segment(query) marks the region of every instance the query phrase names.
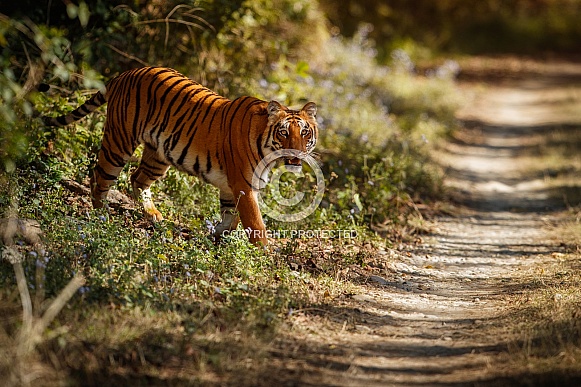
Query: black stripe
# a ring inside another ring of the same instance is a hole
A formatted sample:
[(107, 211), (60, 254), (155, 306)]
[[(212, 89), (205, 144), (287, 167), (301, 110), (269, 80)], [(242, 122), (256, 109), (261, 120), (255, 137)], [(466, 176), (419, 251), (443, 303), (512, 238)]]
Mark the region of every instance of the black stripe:
[(160, 98), (155, 98), (159, 89), (161, 89), (165, 84), (159, 80), (159, 75), (165, 72), (160, 72), (155, 74), (150, 86), (155, 86), (155, 89), (150, 92), (154, 95), (150, 100), (150, 104), (148, 112), (146, 121), (151, 123), (158, 124), (157, 120), (159, 119), (159, 115), (155, 115), (163, 110), (163, 105), (159, 107), (160, 110), (158, 111), (158, 102), (160, 102)]
[(235, 205), (234, 201), (230, 199), (220, 199), (220, 207), (234, 207)]
[(198, 128), (197, 124), (199, 116), (200, 116), (204, 109), (203, 108), (207, 99), (215, 95), (212, 93), (208, 93), (208, 94), (200, 98), (191, 109), (196, 113), (191, 122), (191, 125), (186, 134), (187, 137), (194, 137)]
[(141, 172), (140, 173), (145, 175), (149, 180), (156, 180), (163, 176), (164, 174), (164, 173), (152, 171), (152, 170), (143, 169), (139, 171)]
[[(206, 99), (217, 94), (212, 93), (205, 96), (199, 100), (193, 108), (198, 112), (192, 123), (192, 127), (186, 134), (187, 137), (189, 137), (188, 142), (184, 147), (177, 161), (178, 165), (184, 164), (183, 162), (195, 137), (197, 131), (199, 127), (197, 124), (197, 120), (203, 109), (201, 109), (197, 106), (203, 105)], [(211, 108), (211, 105), (205, 108), (209, 110)], [(193, 129), (193, 133), (190, 134), (191, 129)]]
[(57, 123), (61, 126), (67, 125), (69, 123), (67, 119), (67, 116), (61, 116), (57, 118), (56, 119)]
[(213, 96), (216, 97), (210, 103), (206, 110), (201, 122), (203, 123), (206, 119), (209, 113), (212, 112), (214, 117), (216, 112), (213, 108), (214, 103), (224, 98), (213, 93)]
[(114, 167), (123, 167), (126, 163), (122, 156), (121, 156), (115, 152), (112, 152), (112, 150), (105, 147), (102, 147), (103, 154), (106, 160), (107, 161)]
[(140, 119), (141, 113), (140, 115), (141, 105), (141, 94), (143, 78), (141, 75), (135, 80), (135, 82), (133, 86), (135, 90), (135, 112), (132, 125), (131, 125), (133, 137), (137, 138), (142, 131), (140, 127)]
[[(189, 132), (193, 129), (195, 125), (196, 119), (192, 120), (193, 116), (197, 114), (198, 117), (201, 112), (198, 109), (201, 104), (202, 100), (201, 98), (193, 107), (189, 107), (184, 115), (184, 123), (182, 127), (175, 131), (174, 135), (174, 139), (172, 143), (172, 150), (176, 146), (181, 137), (183, 130), (189, 125), (186, 135), (189, 136)], [(191, 95), (184, 96), (183, 105), (186, 106), (188, 102), (191, 102), (194, 97), (201, 92), (207, 92), (207, 89), (203, 88), (193, 89)], [(184, 107), (183, 106), (179, 106), (180, 110)]]
[(261, 160), (265, 158), (264, 157), (262, 146), (262, 140), (264, 132), (261, 132), (258, 137), (256, 143), (259, 156)]
[(100, 92), (97, 92), (86, 102), (68, 114), (53, 118), (43, 118), (43, 122), (47, 125), (52, 126), (64, 126), (72, 123), (77, 121), (82, 118), (91, 113), (104, 103), (106, 102)]
[[(247, 124), (249, 131), (248, 135), (246, 138), (249, 150), (251, 150), (246, 155), (250, 165), (252, 166), (252, 170), (254, 170), (256, 166), (259, 162), (260, 158), (258, 154), (252, 151), (252, 147), (250, 141), (250, 131), (252, 127), (252, 120), (253, 116), (250, 116), (249, 119), (248, 126)], [(242, 125), (244, 125), (245, 120), (247, 120), (246, 116), (250, 110), (251, 106), (257, 102), (255, 100), (255, 102), (251, 104), (244, 114), (242, 121)]]
[(206, 173), (209, 173), (211, 171), (212, 165), (210, 153), (210, 152), (208, 149), (207, 156)]
[[(233, 101), (232, 102), (232, 106), (236, 106), (233, 113), (228, 112), (230, 119), (228, 125), (224, 126), (227, 131), (228, 129), (229, 143), (231, 147), (233, 143), (232, 138), (234, 133), (233, 122), (237, 115), (239, 110), (243, 107), (244, 103), (247, 99), (252, 97), (240, 97)], [(229, 152), (227, 152), (230, 157), (232, 164), (235, 165), (236, 161), (234, 157), (234, 153), (232, 150)], [(237, 134), (241, 135), (242, 134), (238, 129)], [(222, 124), (224, 125), (224, 121)]]
[(98, 172), (100, 176), (106, 180), (113, 181), (114, 181), (118, 178), (117, 177), (106, 173), (100, 165), (97, 165), (95, 168), (95, 172)]
[(222, 170), (223, 170), (223, 167), (219, 153), (219, 151), (220, 150), (216, 149), (215, 156), (215, 158), (218, 163), (219, 169)]
[[(169, 127), (168, 125), (170, 120), (179, 110), (172, 111), (172, 108), (177, 99), (179, 98), (184, 90), (190, 86), (189, 84), (185, 84), (178, 90), (177, 90), (175, 95), (167, 105), (164, 100), (166, 96), (162, 97), (162, 106), (166, 107), (164, 116), (161, 125), (163, 127)], [(154, 130), (154, 134), (157, 138), (160, 133), (156, 135)], [(175, 125), (171, 128), (173, 132), (174, 128), (175, 130)], [(174, 84), (177, 85), (180, 81)], [(168, 87), (168, 91), (170, 90)]]
[[(116, 147), (118, 152), (129, 156), (134, 153), (135, 145), (133, 139), (128, 138), (129, 133), (122, 128), (114, 127), (109, 130), (110, 134), (107, 136), (108, 142)], [(107, 131), (107, 129), (104, 130)], [(112, 134), (115, 133), (115, 135)]]
[(156, 164), (156, 165), (150, 163), (142, 159), (140, 162), (140, 167), (142, 166), (147, 170), (151, 171), (153, 173), (157, 172), (164, 170), (167, 166), (166, 164), (158, 160), (152, 160), (157, 163)]

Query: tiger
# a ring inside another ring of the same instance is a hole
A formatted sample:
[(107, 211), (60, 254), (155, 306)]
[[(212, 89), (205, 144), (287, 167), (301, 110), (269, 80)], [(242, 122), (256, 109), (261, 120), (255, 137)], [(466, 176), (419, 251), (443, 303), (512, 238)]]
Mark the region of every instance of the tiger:
[[(244, 96), (231, 100), (216, 93), (171, 68), (161, 67), (144, 67), (123, 72), (108, 82), (104, 89), (93, 94), (89, 100), (68, 114), (57, 117), (42, 117), (46, 126), (66, 126), (93, 112), (107, 102), (107, 111), (97, 163), (90, 178), (92, 204), (94, 208), (106, 207), (107, 194), (122, 170), (140, 144), (144, 146), (139, 165), (130, 177), (134, 201), (141, 203), (144, 215), (156, 223), (164, 218), (154, 205), (150, 186), (165, 175), (170, 166), (188, 174), (196, 176), (219, 189), (221, 221), (214, 228), (213, 236), (218, 241), (226, 231), (235, 230), (240, 221), (253, 245), (268, 245), (266, 229), (257, 200), (257, 188), (252, 185), (253, 174), (261, 160), (273, 152), (288, 149), (309, 155), (318, 141), (317, 104), (308, 101), (300, 110), (292, 110), (273, 99), (269, 102), (250, 96)], [(301, 157), (285, 157), (285, 164), (296, 167), (301, 165)]]

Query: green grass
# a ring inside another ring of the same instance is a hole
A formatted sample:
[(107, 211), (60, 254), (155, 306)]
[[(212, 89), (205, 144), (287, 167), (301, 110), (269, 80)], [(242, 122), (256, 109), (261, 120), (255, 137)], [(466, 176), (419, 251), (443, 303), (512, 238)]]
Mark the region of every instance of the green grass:
[[(331, 277), (338, 268), (319, 265), (316, 270), (302, 269), (309, 257), (304, 256), (303, 250), (289, 241), (276, 251), (267, 252), (250, 245), (246, 239), (230, 238), (218, 246), (212, 242), (207, 229), (186, 226), (175, 221), (175, 213), (169, 212), (168, 220), (152, 226), (143, 220), (139, 210), (124, 210), (119, 208), (111, 213), (91, 210), (86, 201), (38, 173), (30, 172), (3, 182), (18, 187), (16, 194), (19, 217), (37, 219), (43, 231), (44, 255), (19, 240), (18, 248), (27, 256), (24, 267), (31, 293), (35, 294), (37, 268), (42, 267), (44, 278), (42, 284), (48, 298), (55, 297), (75, 273), (82, 273), (87, 280), (67, 309), (58, 318), (47, 333), (50, 339), (40, 346), (41, 354), (59, 357), (59, 364), (53, 369), (86, 376), (94, 372), (100, 375), (122, 373), (125, 366), (147, 363), (140, 371), (137, 380), (158, 372), (166, 366), (161, 359), (165, 356), (182, 358), (184, 353), (192, 352), (192, 357), (187, 362), (189, 376), (202, 377), (208, 368), (222, 374), (225, 368), (242, 366), (236, 362), (242, 356), (261, 357), (253, 348), (264, 344), (278, 325), (292, 310), (302, 308), (327, 292), (339, 293), (343, 287), (341, 278)], [(0, 299), (5, 329), (15, 332), (19, 313), (18, 303), (13, 294), (16, 285), (11, 265), (3, 260), (0, 264), (0, 280), (3, 284)], [(126, 358), (131, 351), (143, 351), (138, 359)], [(260, 336), (254, 343), (248, 337)], [(117, 359), (112, 365), (110, 357)], [(87, 361), (74, 362), (80, 358)]]
[[(205, 378), (213, 372), (221, 378), (233, 377), (250, 359), (252, 364), (263, 361), (265, 347), (286, 316), (326, 297), (347, 292), (350, 285), (340, 270), (351, 264), (364, 265), (367, 253), (354, 240), (346, 244), (341, 240), (281, 240), (269, 251), (254, 248), (245, 238), (228, 238), (221, 244), (214, 244), (205, 225), (206, 214), (191, 218), (180, 212), (184, 204), (177, 200), (175, 206), (164, 208), (167, 220), (154, 225), (144, 220), (140, 210), (114, 206), (111, 212), (91, 209), (88, 198), (69, 191), (58, 180), (66, 171), (52, 175), (42, 165), (2, 177), (2, 190), (18, 204), (18, 217), (38, 220), (43, 233), (42, 253), (22, 239), (17, 240), (17, 248), (25, 255), (24, 270), (33, 298), (40, 282), (48, 300), (54, 298), (73, 276), (80, 273), (87, 279), (66, 309), (58, 316), (38, 348), (38, 356), (26, 359), (26, 364), (41, 364), (45, 369), (41, 380), (83, 380), (90, 377), (130, 377), (132, 381), (159, 378), (164, 380)], [(2, 325), (13, 342), (18, 336), (20, 308), (14, 293), (16, 284), (11, 264), (3, 260), (0, 265)], [(161, 359), (166, 357), (173, 358), (185, 368), (181, 372), (173, 371)], [(204, 185), (193, 189), (190, 198), (193, 202), (208, 193)], [(14, 362), (0, 364), (2, 373), (8, 373)], [(9, 351), (15, 344), (6, 344), (2, 347)], [(39, 269), (43, 278), (41, 282), (36, 281)], [(59, 166), (56, 160), (51, 168)]]

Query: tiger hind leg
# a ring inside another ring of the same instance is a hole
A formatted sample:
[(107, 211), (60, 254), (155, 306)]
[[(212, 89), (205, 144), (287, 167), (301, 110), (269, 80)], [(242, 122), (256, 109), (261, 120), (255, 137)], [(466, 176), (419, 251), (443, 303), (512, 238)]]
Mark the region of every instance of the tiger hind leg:
[[(111, 136), (104, 135), (102, 145), (98, 155), (98, 161), (91, 177), (91, 199), (94, 208), (99, 208), (108, 207), (106, 203), (107, 196), (110, 188), (116, 181), (119, 174), (131, 156), (135, 148), (126, 149), (117, 151), (113, 150), (115, 147), (111, 140)], [(106, 133), (111, 132), (106, 129)]]
[(158, 211), (153, 202), (150, 187), (155, 181), (163, 177), (169, 168), (169, 165), (160, 157), (155, 149), (148, 146), (145, 146), (139, 166), (131, 176), (131, 180), (134, 199), (142, 204), (145, 216), (155, 222), (163, 220), (162, 214)]
[(235, 197), (230, 193), (220, 191), (220, 209), (221, 221), (215, 226), (213, 235), (215, 240), (220, 240), (225, 233), (236, 229), (240, 219), (237, 210)]

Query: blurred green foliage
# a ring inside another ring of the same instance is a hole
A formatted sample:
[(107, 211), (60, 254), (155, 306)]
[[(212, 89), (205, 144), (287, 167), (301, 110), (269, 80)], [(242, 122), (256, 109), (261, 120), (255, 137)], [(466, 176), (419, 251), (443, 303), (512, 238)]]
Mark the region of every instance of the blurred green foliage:
[[(316, 5), (306, 0), (259, 0), (121, 1), (111, 2), (99, 0), (91, 3), (51, 2), (45, 8), (33, 7), (34, 1), (27, 0), (7, 5), (15, 20), (28, 20), (30, 25), (39, 25), (39, 31), (19, 35), (17, 39), (5, 38), (3, 56), (17, 62), (20, 69), (24, 71), (26, 58), (46, 55), (36, 42), (40, 33), (53, 39), (59, 59), (70, 65), (70, 72), (80, 71), (84, 65), (109, 78), (122, 71), (145, 65), (158, 65), (172, 67), (222, 93), (236, 93), (244, 80), (269, 72), (269, 65), (281, 57), (295, 58), (316, 51), (321, 41), (320, 36), (325, 30), (324, 20)], [(66, 82), (72, 77), (59, 73), (54, 74)], [(303, 34), (301, 28), (309, 24), (309, 34)], [(42, 58), (47, 65), (50, 58)], [(58, 77), (52, 76), (51, 83)], [(35, 12), (29, 14), (31, 7)], [(75, 74), (70, 74), (75, 81)]]
[(495, 0), (477, 1), (455, 0), (438, 1), (430, 0), (347, 0), (339, 3), (329, 0), (320, 0), (321, 6), (330, 20), (344, 36), (352, 36), (362, 23), (370, 23), (375, 27), (369, 36), (377, 41), (381, 59), (388, 62), (392, 49), (405, 47), (411, 55), (418, 59), (428, 56), (435, 51), (472, 54), (493, 53), (510, 53), (533, 54), (539, 51), (578, 53), (581, 46), (581, 25), (578, 18), (581, 13), (581, 0), (519, 0), (513, 1)]

